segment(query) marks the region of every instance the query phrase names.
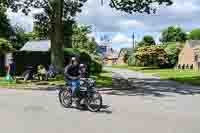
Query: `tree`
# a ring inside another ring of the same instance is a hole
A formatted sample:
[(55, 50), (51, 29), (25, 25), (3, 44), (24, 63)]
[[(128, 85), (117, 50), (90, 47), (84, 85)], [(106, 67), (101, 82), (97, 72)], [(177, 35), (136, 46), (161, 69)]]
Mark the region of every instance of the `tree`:
[(158, 67), (164, 66), (168, 63), (167, 54), (163, 48), (159, 46), (147, 46), (139, 48), (138, 47), (137, 53), (136, 51), (135, 56), (136, 64), (143, 66), (160, 66)]
[(91, 31), (90, 32), (90, 27), (85, 26), (76, 24), (74, 24), (72, 30), (72, 47), (75, 48), (86, 48), (88, 44), (88, 40), (87, 33), (88, 35)]
[(74, 48), (78, 48), (83, 49), (89, 52), (90, 53), (95, 53), (97, 48), (97, 43), (95, 39), (96, 38), (91, 37), (93, 38), (89, 38), (88, 35), (90, 32), (91, 34), (91, 27), (89, 26), (74, 24), (73, 23), (72, 34), (72, 47)]
[(13, 27), (13, 30), (14, 34), (12, 35), (16, 38), (11, 39), (11, 43), (13, 44), (13, 48), (17, 49), (18, 50), (24, 46), (24, 45), (29, 39), (26, 35), (24, 29), (19, 26), (15, 25), (17, 26)]
[(96, 54), (97, 50), (97, 45), (98, 45), (94, 37), (90, 40), (89, 39), (89, 43), (87, 51), (91, 53), (92, 53)]
[(195, 29), (193, 30), (192, 30), (189, 36), (190, 39), (193, 40), (200, 40), (200, 29)]
[(180, 43), (176, 44), (178, 43), (170, 43), (170, 45), (169, 43), (165, 49), (166, 52), (168, 56), (168, 58), (169, 64), (168, 62), (169, 67), (174, 67), (178, 61), (178, 57), (181, 51), (184, 46), (184, 45)]
[(28, 32), (24, 33), (26, 38), (29, 40), (27, 41), (36, 40), (40, 40), (41, 39), (37, 32), (33, 32), (35, 31), (31, 32)]
[[(53, 64), (58, 68), (62, 69), (63, 67), (64, 56), (63, 51), (64, 36), (63, 27), (63, 22), (67, 20), (69, 20), (75, 16), (77, 12), (81, 12), (81, 8), (83, 5), (87, 0), (13, 0), (5, 1), (7, 0), (2, 0), (2, 3), (8, 5), (12, 10), (16, 12), (20, 10), (26, 14), (28, 15), (31, 10), (31, 9), (38, 8), (43, 9), (44, 12), (37, 14), (35, 18), (39, 21), (37, 22), (41, 24), (45, 23), (49, 28), (50, 30), (49, 36), (51, 41), (51, 58), (52, 64)], [(135, 12), (142, 13), (146, 12), (148, 14), (153, 12), (154, 13), (156, 9), (154, 5), (156, 4), (159, 5), (165, 4), (166, 5), (170, 5), (172, 4), (172, 0), (145, 0), (147, 1), (141, 0), (110, 0), (110, 6), (118, 10), (126, 12), (131, 14)]]
[(10, 0), (9, 3), (5, 3), (15, 12), (21, 11), (28, 16), (32, 9), (38, 8), (36, 9), (43, 9), (43, 12), (42, 12), (35, 14), (35, 19), (37, 24), (42, 28), (47, 28), (48, 30), (48, 37), (50, 38), (51, 42), (51, 60), (52, 64), (56, 66), (58, 69), (63, 70), (64, 62), (64, 50), (63, 52), (64, 44), (64, 22), (68, 20), (70, 20), (79, 12), (81, 12), (81, 8), (86, 0), (78, 0), (74, 1), (70, 0)]
[(146, 37), (145, 35), (140, 43), (138, 43), (139, 48), (140, 47), (147, 46), (155, 45), (156, 44), (154, 38), (152, 36), (146, 35)]
[(161, 36), (160, 41), (164, 43), (169, 42), (185, 42), (187, 39), (187, 34), (179, 27), (169, 26), (171, 27), (169, 27), (163, 31)]
[(6, 52), (8, 52), (14, 50), (11, 44), (8, 40), (1, 38), (0, 39), (0, 54)]
[(9, 39), (10, 36), (12, 32), (12, 28), (9, 22), (9, 20), (6, 15), (5, 12), (6, 14), (6, 8), (4, 8), (1, 4), (0, 7), (0, 37), (1, 37)]

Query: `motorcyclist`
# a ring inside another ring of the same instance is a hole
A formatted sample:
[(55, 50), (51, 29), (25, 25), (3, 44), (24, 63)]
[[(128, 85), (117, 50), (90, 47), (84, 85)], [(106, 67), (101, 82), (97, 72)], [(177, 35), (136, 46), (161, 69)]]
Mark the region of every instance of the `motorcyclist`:
[(72, 91), (72, 95), (73, 97), (77, 96), (77, 92), (79, 91), (80, 87), (80, 79), (81, 77), (79, 69), (79, 65), (78, 60), (74, 57), (72, 57), (70, 62), (69, 65), (66, 66), (64, 72), (65, 79), (68, 83), (68, 84), (70, 87)]

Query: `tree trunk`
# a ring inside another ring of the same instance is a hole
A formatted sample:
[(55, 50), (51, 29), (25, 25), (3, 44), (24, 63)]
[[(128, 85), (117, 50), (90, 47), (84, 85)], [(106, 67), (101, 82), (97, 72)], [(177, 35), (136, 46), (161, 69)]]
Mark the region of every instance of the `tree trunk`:
[(63, 0), (54, 0), (54, 7), (56, 8), (53, 16), (51, 19), (52, 23), (51, 24), (51, 37), (50, 35), (51, 43), (51, 62), (58, 70), (63, 71), (64, 65), (64, 42), (63, 27), (62, 18), (63, 4)]

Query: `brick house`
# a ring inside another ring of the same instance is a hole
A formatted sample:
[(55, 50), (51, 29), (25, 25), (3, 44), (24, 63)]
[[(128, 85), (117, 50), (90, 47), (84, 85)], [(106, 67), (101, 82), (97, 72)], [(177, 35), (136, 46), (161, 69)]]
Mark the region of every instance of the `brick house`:
[(184, 47), (180, 53), (179, 56), (177, 67), (179, 69), (190, 69), (199, 70), (200, 68), (200, 41), (198, 40), (189, 40), (191, 41), (187, 41)]
[(111, 48), (109, 48), (105, 54), (104, 53), (103, 63), (107, 65), (112, 65), (117, 63), (118, 55), (118, 53)]
[(125, 61), (125, 57), (129, 49), (127, 48), (122, 48), (122, 50), (121, 48), (119, 52), (118, 52), (114, 50), (109, 51), (104, 58), (104, 64), (111, 65), (116, 65), (114, 64), (122, 65), (127, 64), (127, 61)]

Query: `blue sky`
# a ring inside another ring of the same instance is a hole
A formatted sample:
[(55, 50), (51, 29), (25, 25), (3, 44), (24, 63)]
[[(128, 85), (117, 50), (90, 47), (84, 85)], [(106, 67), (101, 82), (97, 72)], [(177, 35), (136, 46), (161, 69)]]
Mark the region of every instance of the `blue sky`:
[[(159, 8), (156, 14), (149, 15), (143, 14), (135, 14), (131, 15), (117, 11), (110, 8), (105, 2), (104, 6), (100, 6), (100, 0), (88, 0), (88, 1), (83, 8), (83, 12), (76, 17), (77, 21), (82, 24), (92, 25), (93, 29), (93, 33), (90, 35), (95, 37), (99, 42), (99, 38), (105, 34), (109, 36), (112, 41), (112, 47), (116, 49), (127, 47), (132, 47), (132, 41), (131, 37), (133, 32), (135, 33), (135, 37), (138, 42), (145, 35), (152, 35), (157, 42), (159, 40), (160, 32), (165, 28), (172, 25), (180, 26), (187, 32), (191, 31), (194, 28), (200, 28), (200, 0), (173, 0), (174, 4), (169, 7), (159, 7)], [(22, 26), (28, 31), (32, 31), (33, 20), (31, 16), (25, 16), (19, 13), (18, 14), (10, 13), (9, 11), (9, 17), (11, 20), (12, 24), (18, 24)]]

